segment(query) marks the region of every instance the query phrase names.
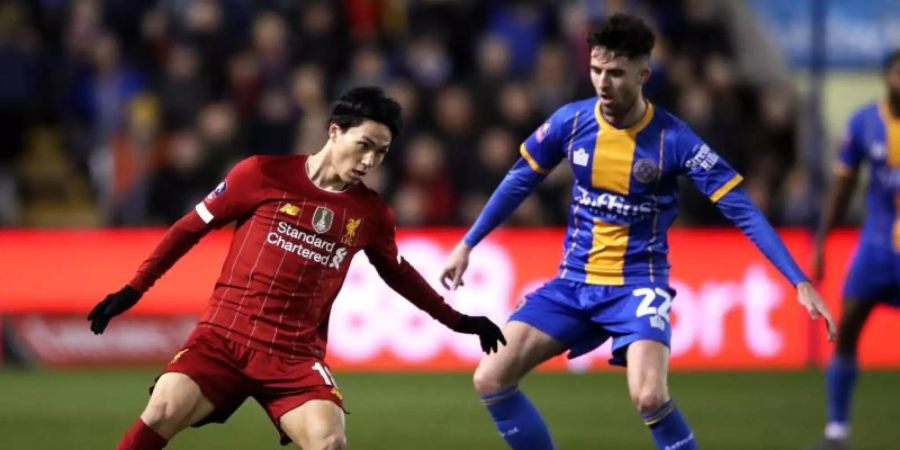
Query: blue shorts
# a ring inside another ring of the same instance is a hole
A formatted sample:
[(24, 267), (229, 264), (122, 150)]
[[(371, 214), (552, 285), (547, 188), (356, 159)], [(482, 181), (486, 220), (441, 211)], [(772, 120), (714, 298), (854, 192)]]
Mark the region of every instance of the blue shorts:
[(626, 366), (625, 351), (628, 345), (638, 340), (652, 340), (670, 346), (671, 328), (669, 321), (669, 312), (675, 291), (665, 284), (628, 285), (622, 286), (591, 285), (559, 278), (555, 278), (527, 296), (509, 319), (526, 323), (546, 333), (569, 348), (568, 358), (574, 358), (589, 352), (611, 338), (613, 354), (609, 364)]
[(866, 302), (877, 302), (900, 307), (900, 256), (887, 246), (877, 246), (863, 241), (857, 249), (844, 286), (843, 295), (844, 299)]

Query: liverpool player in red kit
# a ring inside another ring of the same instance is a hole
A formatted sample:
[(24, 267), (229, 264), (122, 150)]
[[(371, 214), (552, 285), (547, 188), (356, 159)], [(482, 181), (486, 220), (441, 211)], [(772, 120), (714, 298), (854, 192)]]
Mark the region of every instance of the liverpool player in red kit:
[(117, 450), (161, 450), (174, 435), (191, 425), (225, 421), (249, 396), (261, 404), (280, 432), (283, 445), (291, 441), (304, 449), (346, 449), (342, 400), (324, 359), (330, 311), (354, 255), (362, 249), (386, 283), (422, 310), (454, 331), (478, 335), (484, 352), (494, 351), (505, 341), (498, 327), (485, 317), (464, 316), (450, 307), (397, 252), (393, 215), (381, 198), (359, 180), (381, 163), (400, 125), (400, 106), (376, 88), (366, 87), (351, 90), (335, 102), (328, 125), (328, 139), (322, 150), (311, 156), (257, 156), (241, 161), (203, 201), (171, 227), (131, 281), (123, 289), (106, 297), (88, 316), (93, 332), (101, 334), (111, 318), (129, 309), (156, 280), (210, 230), (237, 221), (232, 243), (206, 310), (193, 333), (156, 382), (146, 408), (120, 441)]

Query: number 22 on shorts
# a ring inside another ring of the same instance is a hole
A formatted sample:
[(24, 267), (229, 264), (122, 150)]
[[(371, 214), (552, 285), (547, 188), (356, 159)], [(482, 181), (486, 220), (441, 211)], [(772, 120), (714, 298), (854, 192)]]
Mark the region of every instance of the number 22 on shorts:
[[(665, 331), (666, 324), (669, 320), (669, 314), (671, 306), (672, 298), (671, 294), (662, 288), (657, 287), (655, 288), (640, 288), (633, 291), (632, 295), (639, 297), (643, 297), (637, 309), (636, 314), (637, 317), (649, 316), (651, 326)], [(657, 306), (650, 306), (656, 300), (657, 296), (662, 297), (663, 301)]]

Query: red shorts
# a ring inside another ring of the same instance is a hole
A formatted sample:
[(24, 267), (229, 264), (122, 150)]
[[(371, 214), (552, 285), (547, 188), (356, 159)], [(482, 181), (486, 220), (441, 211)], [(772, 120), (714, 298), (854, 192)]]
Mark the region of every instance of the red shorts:
[(200, 426), (210, 423), (224, 423), (248, 397), (253, 397), (265, 410), (279, 431), (283, 445), (291, 442), (280, 428), (279, 418), (289, 411), (311, 400), (329, 400), (343, 408), (342, 397), (336, 386), (330, 371), (324, 361), (312, 357), (288, 358), (249, 348), (227, 339), (206, 327), (198, 327), (191, 334), (182, 348), (166, 366), (165, 372), (183, 373), (197, 383), (204, 396), (214, 405), (215, 411), (193, 426)]

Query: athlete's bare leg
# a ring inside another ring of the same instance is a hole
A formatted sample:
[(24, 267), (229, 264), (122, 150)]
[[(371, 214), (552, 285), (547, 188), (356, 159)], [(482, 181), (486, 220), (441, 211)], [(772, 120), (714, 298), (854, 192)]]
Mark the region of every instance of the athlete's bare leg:
[(473, 380), (476, 391), (483, 395), (497, 392), (516, 383), (535, 367), (541, 363), (562, 352), (566, 349), (565, 345), (543, 332), (523, 322), (511, 321), (502, 329), (508, 345), (502, 346), (497, 352), (484, 356), (474, 374)]
[(659, 342), (648, 340), (638, 340), (627, 347), (627, 378), (629, 393), (635, 407), (643, 414), (652, 412), (659, 409), (662, 405), (670, 399), (667, 384), (669, 352), (668, 348)]
[(214, 411), (214, 406), (202, 393), (199, 387), (190, 377), (181, 373), (170, 372), (164, 374), (157, 380), (149, 401), (140, 417), (143, 422), (168, 441), (179, 432), (204, 418)]
[(329, 400), (311, 400), (298, 407), (291, 410), (280, 417), (280, 427), (288, 437), (303, 450), (344, 450), (347, 446), (345, 428), (344, 412), (339, 406)]

